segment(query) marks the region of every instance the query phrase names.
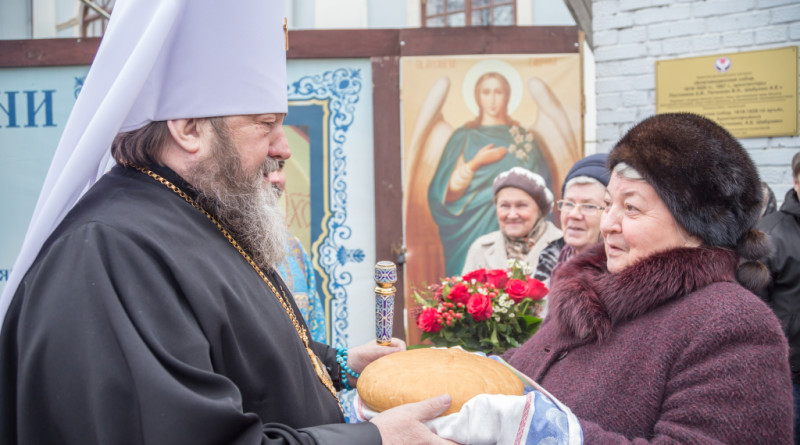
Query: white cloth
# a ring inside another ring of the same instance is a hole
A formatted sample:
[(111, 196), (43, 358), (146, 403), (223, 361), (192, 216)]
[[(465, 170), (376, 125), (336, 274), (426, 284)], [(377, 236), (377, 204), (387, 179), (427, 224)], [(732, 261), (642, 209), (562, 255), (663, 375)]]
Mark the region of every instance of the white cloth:
[[(511, 368), (526, 384), (526, 394), (522, 396), (494, 395), (483, 394), (470, 399), (459, 412), (434, 419), (427, 423), (428, 427), (439, 436), (461, 444), (478, 445), (510, 444), (519, 445), (580, 445), (583, 441), (582, 431), (577, 417), (564, 405), (536, 383), (512, 368), (499, 357), (491, 356), (496, 360)], [(350, 418), (357, 422), (367, 421), (378, 414), (366, 406), (356, 394), (352, 405)]]
[(105, 34), (60, 140), (46, 178), (19, 254), (0, 299), (0, 321), (4, 319), (15, 291), (46, 239), (82, 195), (113, 163), (110, 159), (110, 145), (117, 133), (140, 128), (149, 122), (171, 119), (269, 113), (284, 113), (288, 110), (282, 0), (241, 0), (234, 2), (214, 0), (118, 0), (115, 6)]

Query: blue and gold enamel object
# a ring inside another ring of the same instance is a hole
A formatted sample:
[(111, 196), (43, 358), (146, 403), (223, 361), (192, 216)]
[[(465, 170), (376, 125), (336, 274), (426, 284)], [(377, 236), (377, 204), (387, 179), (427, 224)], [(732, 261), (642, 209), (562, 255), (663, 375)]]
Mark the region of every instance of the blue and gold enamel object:
[(393, 262), (387, 261), (380, 261), (375, 266), (375, 279), (376, 285), (375, 289), (376, 313), (376, 340), (378, 344), (386, 346), (391, 344), (393, 326), (394, 304), (394, 298), (396, 291), (394, 284), (397, 280), (397, 273), (396, 266)]

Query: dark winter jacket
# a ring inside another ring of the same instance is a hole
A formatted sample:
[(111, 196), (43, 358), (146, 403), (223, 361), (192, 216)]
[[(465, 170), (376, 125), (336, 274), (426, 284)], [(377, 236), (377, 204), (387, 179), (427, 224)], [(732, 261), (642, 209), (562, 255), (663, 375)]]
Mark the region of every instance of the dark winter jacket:
[(760, 299), (734, 281), (738, 258), (732, 251), (710, 248), (681, 248), (655, 254), (615, 274), (608, 273), (602, 244), (572, 259), (555, 272), (555, 286), (550, 295), (550, 312), (539, 331), (519, 349), (508, 351), (503, 358), (534, 379), (573, 410), (580, 420), (586, 444), (628, 443), (669, 443), (792, 444), (792, 388), (787, 358), (788, 348), (776, 317)]
[(794, 383), (800, 384), (800, 205), (796, 191), (790, 188), (779, 211), (766, 216), (759, 224), (759, 228), (769, 234), (774, 246), (774, 254), (764, 260), (770, 271), (772, 278), (772, 282), (761, 294), (762, 298), (768, 303), (780, 320), (789, 342), (790, 352), (790, 361)]

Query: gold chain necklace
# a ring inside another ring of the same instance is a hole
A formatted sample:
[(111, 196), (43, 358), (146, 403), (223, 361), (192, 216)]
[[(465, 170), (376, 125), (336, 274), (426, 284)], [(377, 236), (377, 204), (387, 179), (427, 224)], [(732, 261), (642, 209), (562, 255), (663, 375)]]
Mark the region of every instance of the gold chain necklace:
[(148, 169), (136, 166), (130, 166), (146, 174), (171, 190), (181, 197), (188, 203), (201, 212), (211, 220), (235, 249), (239, 252), (261, 278), (266, 283), (283, 307), (302, 342), (315, 371), (319, 379), (336, 399), (338, 405), (338, 398), (331, 379), (320, 359), (310, 348), (307, 334), (298, 321), (295, 313), (289, 304), (287, 298), (282, 289), (280, 294), (274, 285), (258, 266), (233, 237), (211, 214), (201, 207), (190, 197), (182, 190), (166, 179)]

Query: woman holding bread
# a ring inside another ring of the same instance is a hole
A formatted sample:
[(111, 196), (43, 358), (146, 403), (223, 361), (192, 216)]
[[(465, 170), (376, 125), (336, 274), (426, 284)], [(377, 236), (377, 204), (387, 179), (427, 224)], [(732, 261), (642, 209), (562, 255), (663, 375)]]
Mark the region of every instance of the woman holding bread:
[(634, 126), (616, 145), (607, 159), (611, 174), (601, 225), (603, 242), (557, 269), (549, 298), (550, 312), (538, 332), (520, 348), (508, 351), (502, 358), (529, 376), (571, 409), (580, 421), (585, 443), (792, 443), (792, 389), (785, 338), (771, 310), (751, 292), (768, 281), (768, 271), (757, 260), (769, 252), (767, 235), (755, 229), (762, 203), (759, 175), (747, 153), (727, 131), (704, 117), (684, 113), (655, 115)]

